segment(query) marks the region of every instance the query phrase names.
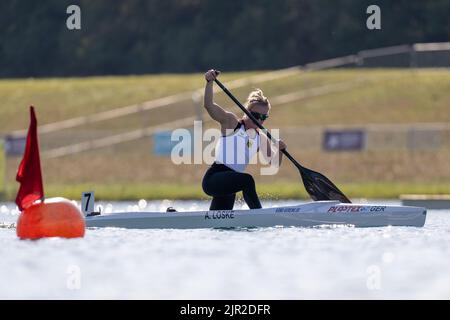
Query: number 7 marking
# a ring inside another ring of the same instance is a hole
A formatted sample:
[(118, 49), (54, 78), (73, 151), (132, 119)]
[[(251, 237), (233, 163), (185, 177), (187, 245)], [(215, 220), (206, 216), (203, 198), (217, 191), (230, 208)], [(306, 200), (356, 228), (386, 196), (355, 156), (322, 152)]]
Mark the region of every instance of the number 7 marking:
[(91, 195), (93, 194), (89, 193), (85, 193), (84, 196), (88, 198), (86, 202), (85, 208), (85, 212), (87, 212), (89, 203), (91, 198)]

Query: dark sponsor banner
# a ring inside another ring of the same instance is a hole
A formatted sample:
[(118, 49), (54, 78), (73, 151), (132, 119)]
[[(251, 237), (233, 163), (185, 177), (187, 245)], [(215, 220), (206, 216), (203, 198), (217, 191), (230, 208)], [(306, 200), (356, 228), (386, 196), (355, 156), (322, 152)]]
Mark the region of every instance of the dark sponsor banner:
[(366, 131), (357, 129), (359, 130), (325, 130), (323, 138), (323, 146), (324, 150), (329, 151), (359, 151), (364, 149), (365, 145), (365, 141)]
[(4, 140), (4, 144), (5, 154), (8, 156), (22, 156), (24, 153), (26, 142), (26, 136), (5, 136)]

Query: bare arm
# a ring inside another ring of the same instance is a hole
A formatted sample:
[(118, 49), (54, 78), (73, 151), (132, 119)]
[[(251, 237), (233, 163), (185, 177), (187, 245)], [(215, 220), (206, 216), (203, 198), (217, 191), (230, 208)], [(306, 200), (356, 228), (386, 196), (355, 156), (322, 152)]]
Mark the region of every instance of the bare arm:
[(280, 140), (278, 143), (276, 152), (274, 156), (274, 158), (277, 157), (278, 161), (278, 165), (280, 166), (282, 162), (283, 154), (282, 150), (283, 150), (287, 148), (283, 141)]
[(266, 135), (261, 133), (260, 136), (260, 140), (261, 146), (260, 151), (265, 160), (269, 163), (270, 163), (272, 156), (273, 151), (272, 148), (270, 140), (268, 139)]
[(278, 166), (281, 165), (283, 153), (280, 151), (287, 148), (286, 144), (281, 140), (279, 140), (278, 144), (273, 144), (269, 138), (266, 135), (262, 134), (260, 135), (261, 141), (261, 145), (264, 145), (266, 150), (261, 150), (264, 157), (270, 164), (273, 164), (274, 159), (278, 159)]
[(236, 116), (231, 112), (225, 110), (213, 101), (213, 81), (218, 74), (215, 70), (210, 70), (205, 74), (205, 78), (207, 81), (205, 88), (204, 99), (204, 106), (211, 118), (221, 124), (222, 131), (228, 129), (232, 129), (236, 127), (238, 120)]

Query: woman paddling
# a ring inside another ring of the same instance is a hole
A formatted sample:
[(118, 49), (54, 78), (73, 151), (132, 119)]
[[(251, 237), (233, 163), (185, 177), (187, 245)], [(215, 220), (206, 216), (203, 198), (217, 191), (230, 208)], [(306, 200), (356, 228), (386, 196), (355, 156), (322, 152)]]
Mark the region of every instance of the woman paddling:
[[(286, 144), (279, 139), (278, 150), (272, 155), (271, 143), (265, 135), (260, 135), (257, 125), (245, 115), (239, 119), (234, 113), (226, 111), (213, 101), (213, 82), (220, 72), (210, 69), (205, 75), (206, 82), (204, 100), (204, 106), (211, 118), (220, 123), (222, 135), (217, 143), (215, 151), (215, 161), (206, 172), (203, 179), (202, 186), (205, 193), (213, 197), (209, 210), (229, 210), (233, 209), (236, 193), (242, 191), (244, 199), (250, 209), (258, 209), (262, 207), (256, 191), (254, 179), (250, 174), (244, 172), (251, 159), (259, 150), (262, 144), (267, 145), (265, 158), (278, 158), (278, 164), (281, 164), (282, 150), (286, 148)], [(257, 89), (249, 94), (245, 107), (261, 124), (267, 119), (271, 105), (261, 90)]]

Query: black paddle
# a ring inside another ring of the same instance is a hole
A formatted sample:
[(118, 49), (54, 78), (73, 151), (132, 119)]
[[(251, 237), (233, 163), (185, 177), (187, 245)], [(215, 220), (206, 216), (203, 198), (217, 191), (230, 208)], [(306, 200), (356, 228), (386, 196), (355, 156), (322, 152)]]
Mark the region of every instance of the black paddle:
[[(337, 200), (343, 203), (352, 203), (328, 178), (319, 173), (304, 167), (297, 162), (286, 150), (282, 150), (283, 153), (298, 169), (302, 178), (304, 186), (311, 197), (314, 201), (325, 200)], [(261, 130), (263, 130), (267, 137), (276, 143), (276, 141), (271, 135), (255, 118), (231, 93), (219, 80), (215, 79), (216, 83), (239, 107)]]

